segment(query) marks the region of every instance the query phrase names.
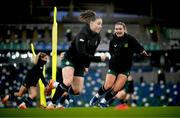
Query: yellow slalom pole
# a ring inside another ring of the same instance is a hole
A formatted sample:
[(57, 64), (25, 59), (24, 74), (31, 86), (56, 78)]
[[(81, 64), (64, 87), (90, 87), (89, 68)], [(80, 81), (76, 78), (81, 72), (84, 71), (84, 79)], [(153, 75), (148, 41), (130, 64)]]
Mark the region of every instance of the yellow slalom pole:
[(33, 56), (36, 56), (33, 43), (29, 44), (31, 45), (31, 49)]
[[(45, 87), (44, 86), (40, 78), (38, 82), (39, 83), (40, 95), (40, 105), (46, 107), (46, 100), (44, 92)], [(31, 51), (32, 51), (34, 58), (36, 56), (34, 48), (34, 46), (31, 42)], [(43, 75), (45, 78), (45, 70), (46, 70), (44, 65), (43, 70)]]
[[(57, 9), (58, 8), (54, 7), (54, 16), (53, 17), (54, 21), (53, 19), (52, 33), (52, 80), (56, 81), (56, 76), (57, 62), (57, 23), (56, 19), (57, 15)], [(52, 97), (54, 95), (55, 91), (54, 89), (52, 92)]]
[[(44, 93), (45, 89), (44, 85), (41, 79), (39, 79), (40, 95), (40, 105), (46, 107), (47, 105), (46, 101), (46, 97)], [(46, 73), (46, 68), (44, 65), (43, 70), (43, 74), (44, 78), (46, 74), (45, 71)]]

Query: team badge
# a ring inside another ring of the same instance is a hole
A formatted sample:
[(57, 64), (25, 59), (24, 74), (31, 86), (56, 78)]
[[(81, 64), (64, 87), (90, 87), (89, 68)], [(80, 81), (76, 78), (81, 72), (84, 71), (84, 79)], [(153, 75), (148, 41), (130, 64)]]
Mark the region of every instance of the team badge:
[(126, 48), (128, 48), (128, 43), (127, 43), (123, 46)]
[(68, 65), (71, 63), (68, 61), (67, 60), (65, 64)]

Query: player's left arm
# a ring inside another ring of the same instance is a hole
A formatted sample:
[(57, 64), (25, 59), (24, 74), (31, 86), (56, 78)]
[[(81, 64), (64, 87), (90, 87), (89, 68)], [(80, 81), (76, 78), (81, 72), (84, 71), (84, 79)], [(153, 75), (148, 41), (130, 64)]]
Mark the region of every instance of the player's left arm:
[(41, 73), (41, 77), (40, 77), (45, 87), (48, 86), (48, 85), (43, 74), (44, 73)]
[(133, 41), (135, 52), (143, 56), (148, 57), (150, 56), (139, 42), (135, 39), (133, 39)]

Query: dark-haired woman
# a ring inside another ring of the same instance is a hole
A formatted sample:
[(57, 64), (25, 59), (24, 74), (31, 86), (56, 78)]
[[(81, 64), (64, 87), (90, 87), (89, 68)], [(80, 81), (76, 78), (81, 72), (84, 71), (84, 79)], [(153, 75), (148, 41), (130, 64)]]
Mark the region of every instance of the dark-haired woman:
[(102, 28), (102, 18), (98, 16), (97, 16), (95, 12), (90, 10), (85, 10), (87, 11), (82, 12), (79, 17), (80, 21), (85, 23), (85, 25), (81, 30), (75, 37), (75, 38), (72, 42), (70, 47), (64, 55), (64, 58), (62, 59), (61, 66), (62, 70), (63, 82), (58, 85), (56, 89), (56, 91), (52, 99), (52, 102), (46, 107), (50, 109), (55, 107), (56, 101), (66, 92), (67, 92), (74, 95), (79, 95), (81, 92), (83, 88), (84, 84), (84, 73), (88, 71), (89, 66), (91, 62), (100, 62), (105, 60), (107, 55), (103, 54), (100, 56), (94, 56), (95, 53), (98, 46), (100, 42), (100, 32)]

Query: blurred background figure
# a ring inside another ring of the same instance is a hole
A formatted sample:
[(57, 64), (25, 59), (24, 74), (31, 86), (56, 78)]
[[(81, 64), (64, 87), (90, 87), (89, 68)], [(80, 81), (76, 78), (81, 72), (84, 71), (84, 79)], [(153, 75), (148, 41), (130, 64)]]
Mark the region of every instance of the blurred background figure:
[[(45, 91), (46, 93), (49, 87), (46, 80), (45, 79), (44, 75), (43, 74), (43, 68), (47, 62), (48, 55), (44, 53), (41, 52), (37, 54), (34, 58), (34, 65), (31, 70), (27, 73), (26, 77), (23, 82), (18, 92), (15, 92), (15, 91), (7, 95), (2, 99), (2, 103), (6, 104), (6, 103), (9, 99), (13, 100), (12, 99), (18, 100), (14, 98), (18, 97), (22, 97), (21, 103), (19, 104), (18, 108), (22, 109), (26, 109), (28, 107), (32, 107), (32, 103), (33, 99), (35, 99), (36, 98), (38, 94), (37, 90), (37, 86), (39, 79), (41, 79), (45, 87)], [(28, 91), (29, 93), (28, 97), (22, 96)]]
[(162, 83), (165, 84), (166, 84), (166, 81), (165, 74), (163, 69), (159, 69), (157, 73), (158, 75), (158, 84)]

